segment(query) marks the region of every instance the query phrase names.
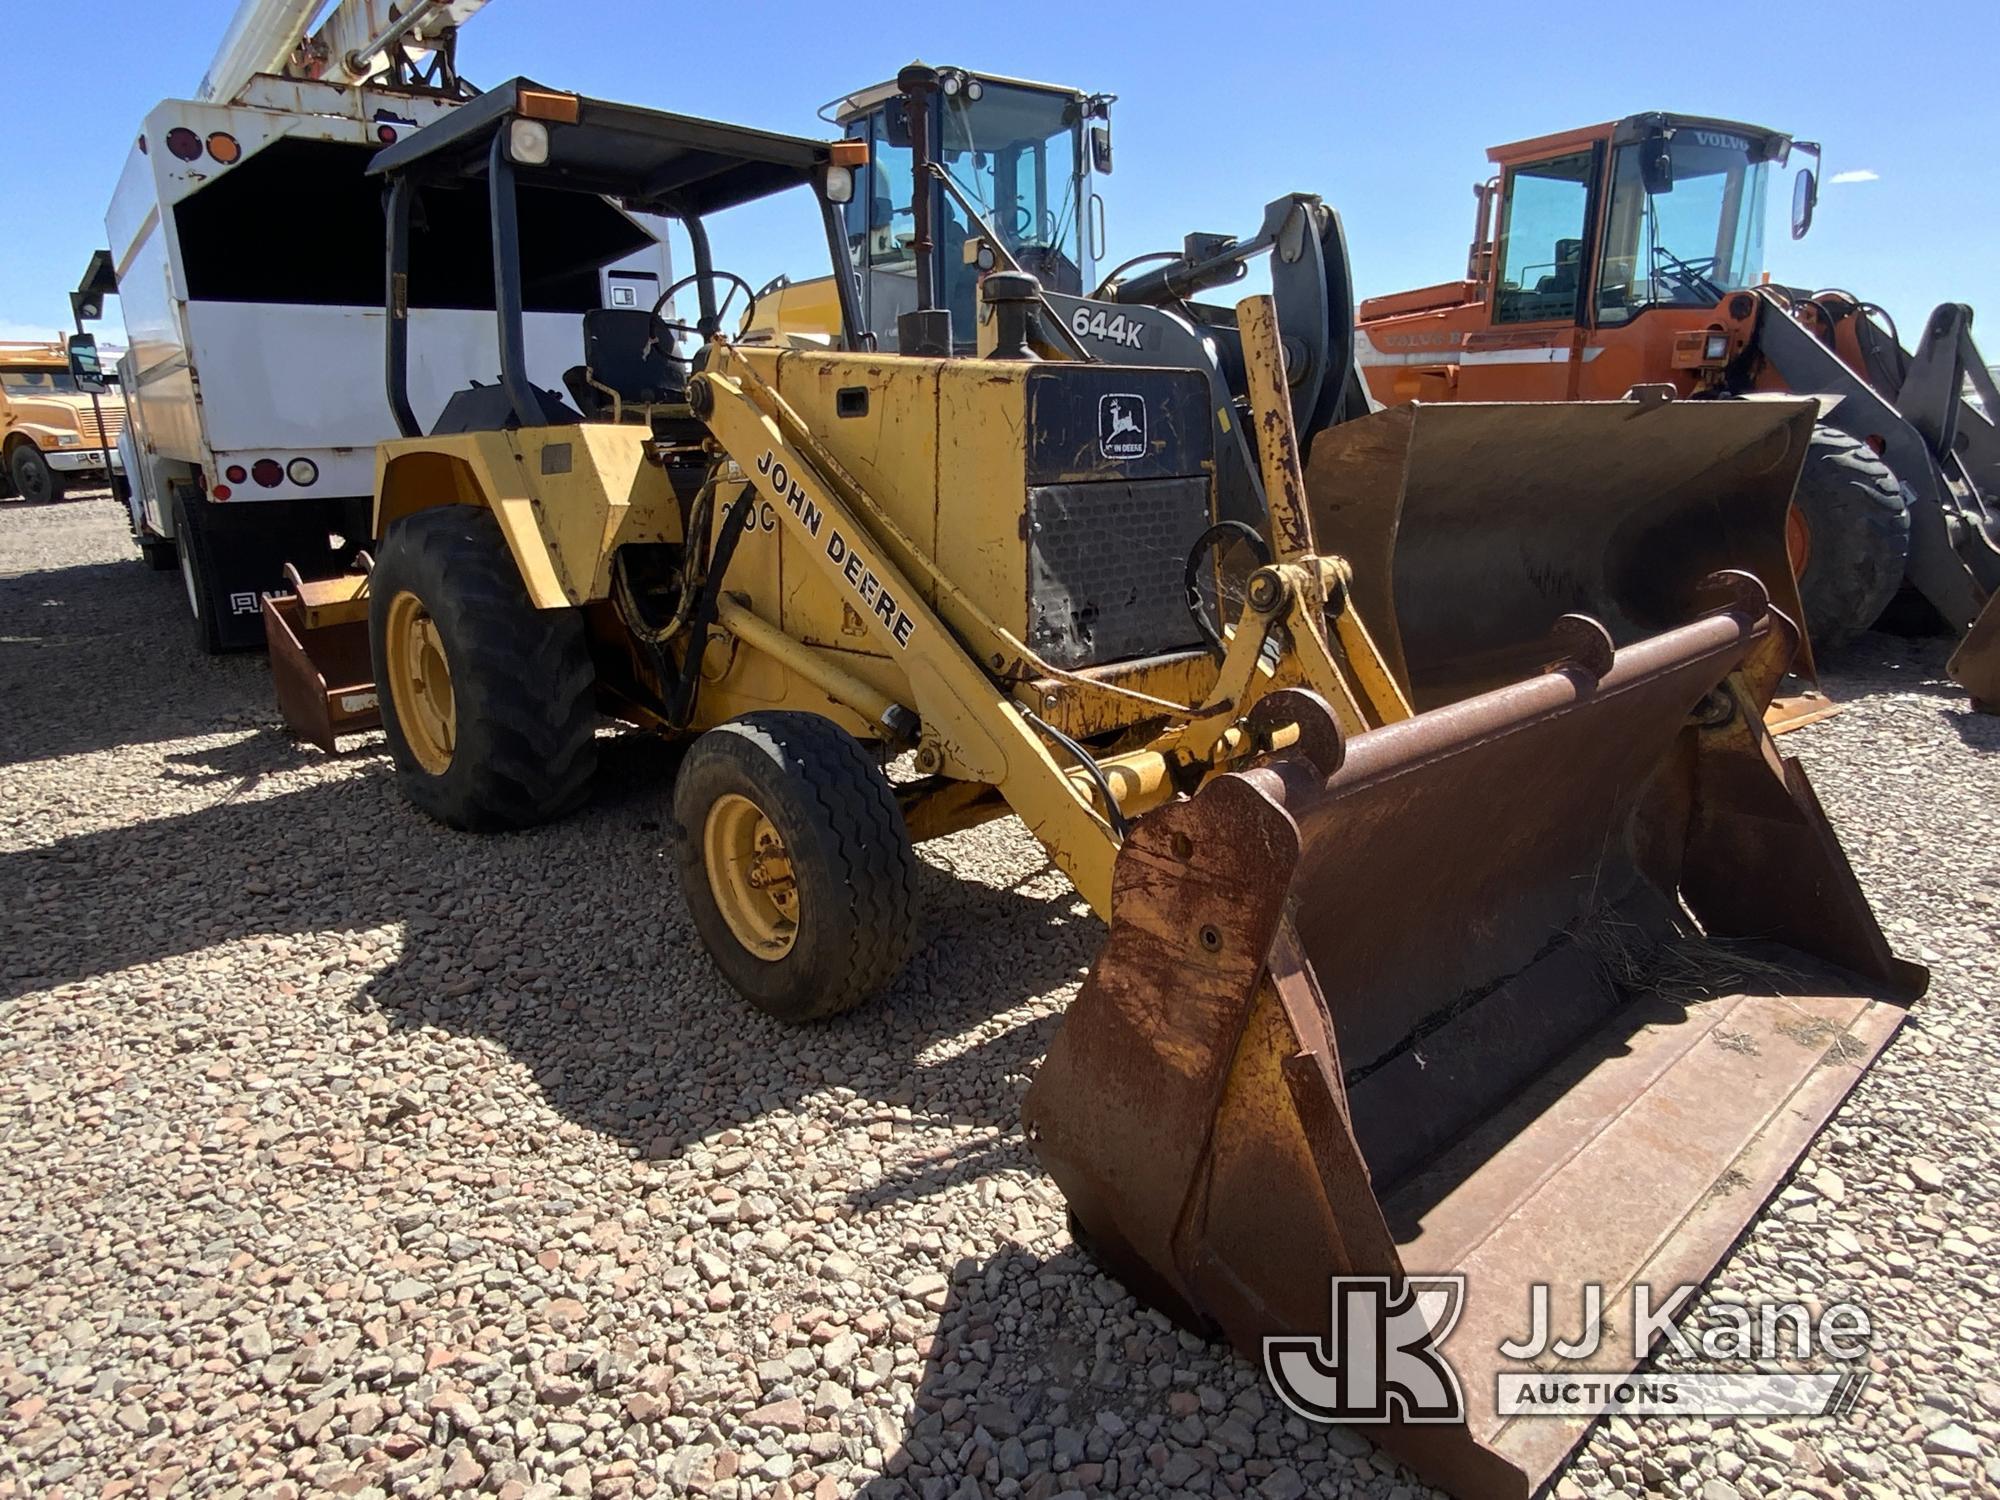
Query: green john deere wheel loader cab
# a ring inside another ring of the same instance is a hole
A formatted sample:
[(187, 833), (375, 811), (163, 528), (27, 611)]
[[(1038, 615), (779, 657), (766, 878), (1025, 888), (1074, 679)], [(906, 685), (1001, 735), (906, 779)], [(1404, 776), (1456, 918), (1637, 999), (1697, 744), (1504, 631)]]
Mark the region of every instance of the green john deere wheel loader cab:
[[(1094, 174), (1111, 171), (1110, 96), (953, 67), (933, 69), (917, 64), (896, 79), (851, 92), (821, 108), (821, 116), (867, 152), (844, 216), (846, 252), (857, 274), (863, 326), (883, 349), (898, 349), (899, 319), (922, 304), (950, 312), (954, 353), (972, 353), (977, 345), (977, 284), (994, 259), (968, 260), (967, 243), (984, 232), (1001, 242), (1010, 261), (1054, 291), (1078, 296), (1092, 286), (1102, 246), (1102, 206), (1092, 187)], [(760, 302), (760, 327), (830, 335), (837, 312), (828, 278), (787, 285)], [(919, 204), (914, 169), (916, 128), (927, 131), (931, 190)], [(921, 74), (924, 87), (912, 91), (909, 80)]]

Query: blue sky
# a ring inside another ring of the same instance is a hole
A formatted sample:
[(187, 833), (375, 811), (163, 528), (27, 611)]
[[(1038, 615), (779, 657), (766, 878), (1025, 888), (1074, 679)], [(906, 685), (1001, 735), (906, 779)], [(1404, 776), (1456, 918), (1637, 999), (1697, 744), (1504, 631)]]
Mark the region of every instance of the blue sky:
[[(1220, 26), (1213, 5), (928, 6), (914, 19), (905, 7), (754, 2), (708, 7), (659, 0), (495, 0), (465, 28), (460, 66), (480, 83), (525, 73), (555, 86), (777, 129), (820, 134), (815, 107), (842, 91), (887, 77), (912, 57), (1115, 93), (1116, 172), (1104, 187), (1112, 258), (1175, 245), (1188, 230), (1250, 233), (1266, 200), (1291, 190), (1319, 192), (1342, 211), (1363, 295), (1447, 280), (1461, 271), (1485, 146), (1658, 107), (1768, 124), (1826, 145), (1829, 183), (1813, 234), (1796, 244), (1773, 222), (1767, 260), (1781, 282), (1845, 287), (1886, 306), (1908, 330), (1942, 299), (1986, 308), (1987, 358), (2000, 355), (2000, 172), (1987, 154), (2000, 137), (2000, 7), (1991, 0), (1925, 0), (1891, 9), (1839, 0), (1807, 8), (1647, 5), (1512, 13), (1485, 6), (1239, 5)], [(142, 114), (160, 98), (194, 90), (236, 0), (80, 0), (58, 5), (6, 0), (7, 55), (50, 63), (10, 69), (7, 150), (0, 160), (0, 334), (68, 324), (67, 292), (103, 236), (103, 211)], [(716, 225), (717, 259), (758, 285), (777, 270), (823, 271), (825, 241), (739, 216)]]

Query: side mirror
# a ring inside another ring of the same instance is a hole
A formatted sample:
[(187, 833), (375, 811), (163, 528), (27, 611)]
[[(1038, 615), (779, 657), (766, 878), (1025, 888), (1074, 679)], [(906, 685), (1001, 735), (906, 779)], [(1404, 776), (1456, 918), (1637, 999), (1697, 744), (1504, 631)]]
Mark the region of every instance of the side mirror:
[(1653, 131), (1640, 144), (1640, 164), (1642, 185), (1648, 195), (1657, 195), (1670, 192), (1673, 187), (1673, 164), (1670, 138), (1662, 131)]
[(1091, 125), (1090, 142), (1093, 170), (1103, 174), (1110, 174), (1113, 169), (1112, 137), (1109, 122), (1105, 121)]
[(890, 146), (909, 150), (914, 144), (906, 99), (899, 97), (889, 101), (886, 107), (884, 119), (885, 135)]
[(108, 384), (101, 366), (98, 349), (94, 336), (87, 334), (74, 334), (68, 340), (67, 353), (70, 373), (77, 389), (85, 394), (101, 395), (107, 392)]
[(1795, 177), (1791, 211), (1791, 233), (1794, 240), (1803, 238), (1811, 227), (1817, 198), (1817, 179), (1811, 168), (1801, 168)]

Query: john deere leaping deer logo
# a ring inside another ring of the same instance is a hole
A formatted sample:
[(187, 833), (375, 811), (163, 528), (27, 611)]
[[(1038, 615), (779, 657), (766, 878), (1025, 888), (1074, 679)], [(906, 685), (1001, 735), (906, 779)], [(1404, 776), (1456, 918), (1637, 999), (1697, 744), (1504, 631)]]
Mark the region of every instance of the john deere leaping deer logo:
[(1110, 394), (1100, 397), (1099, 431), (1101, 455), (1113, 459), (1128, 459), (1143, 456), (1148, 450), (1145, 400), (1135, 394)]

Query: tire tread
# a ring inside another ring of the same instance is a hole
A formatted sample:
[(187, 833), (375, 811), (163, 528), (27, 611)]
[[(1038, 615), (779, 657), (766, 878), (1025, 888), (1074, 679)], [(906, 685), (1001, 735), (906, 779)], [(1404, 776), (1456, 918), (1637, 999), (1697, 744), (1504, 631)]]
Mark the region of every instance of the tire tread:
[[(918, 920), (917, 863), (899, 805), (885, 776), (859, 742), (829, 720), (807, 713), (766, 710), (728, 722), (700, 737), (681, 771), (684, 778), (699, 755), (729, 754), (721, 745), (733, 739), (805, 795), (818, 835), (812, 849), (794, 849), (795, 869), (800, 857), (823, 856), (829, 883), (846, 895), (845, 920), (834, 924), (840, 940), (812, 979), (810, 996), (799, 1003), (763, 1007), (787, 1021), (806, 1022), (829, 1019), (855, 1007), (888, 984), (903, 967), (914, 944)], [(677, 801), (684, 881), (705, 881), (693, 811)]]
[(1812, 549), (1800, 587), (1810, 637), (1816, 649), (1835, 650), (1875, 624), (1902, 585), (1910, 538), (1910, 519), (1904, 486), (1868, 445), (1838, 429), (1816, 425), (1795, 497), (1812, 530)]
[[(465, 749), (470, 731), (475, 756), (438, 777), (424, 772), (401, 746), (399, 732), (391, 731), (391, 745), (411, 799), (424, 811), (453, 826), (479, 831), (523, 829), (559, 819), (587, 800), (596, 769), (594, 669), (580, 618), (574, 610), (539, 610), (530, 600), (492, 513), (478, 507), (453, 505), (422, 511), (398, 523), (382, 549), (392, 577), (405, 565), (392, 549), (408, 549), (411, 569), (448, 580), (454, 608), (474, 626), (451, 643), (453, 686), (460, 716), (458, 745)], [(385, 688), (382, 694), (386, 721), (395, 712)]]

